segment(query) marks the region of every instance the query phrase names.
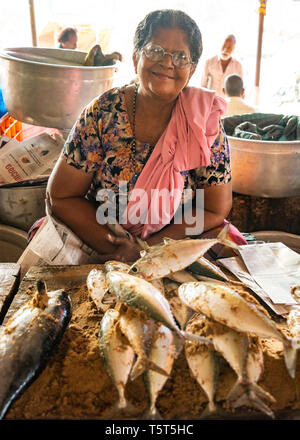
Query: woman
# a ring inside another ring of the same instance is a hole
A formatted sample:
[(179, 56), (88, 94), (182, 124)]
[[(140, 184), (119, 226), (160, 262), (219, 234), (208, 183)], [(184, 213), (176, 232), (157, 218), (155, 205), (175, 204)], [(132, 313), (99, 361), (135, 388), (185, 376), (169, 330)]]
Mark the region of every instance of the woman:
[[(151, 245), (161, 242), (163, 237), (178, 239), (185, 237), (187, 224), (184, 220), (179, 224), (170, 221), (168, 225), (161, 218), (159, 227), (153, 227), (150, 234), (128, 222), (123, 225), (132, 234), (131, 239), (113, 236), (107, 225), (99, 224), (96, 219), (97, 205), (95, 199), (98, 189), (113, 190), (118, 201), (119, 181), (127, 181), (127, 192), (137, 188), (150, 191), (160, 179), (156, 172), (162, 173), (164, 184), (169, 174), (172, 190), (204, 188), (204, 231), (209, 231), (221, 225), (231, 209), (232, 199), (231, 176), (228, 144), (219, 118), (225, 109), (224, 101), (212, 92), (186, 87), (195, 70), (202, 51), (201, 33), (195, 22), (183, 12), (172, 10), (160, 10), (149, 13), (138, 26), (134, 38), (133, 62), (138, 79), (137, 83), (113, 89), (94, 99), (84, 110), (71, 132), (48, 183), (48, 196), (53, 214), (68, 226), (85, 243), (99, 253), (99, 262), (111, 259), (134, 261), (139, 257), (140, 247), (133, 236), (139, 235)], [(182, 137), (184, 146), (185, 156), (181, 158), (182, 169), (175, 168), (171, 158), (167, 171), (160, 161), (161, 153), (172, 151)], [(197, 130), (201, 139), (200, 144), (193, 134), (193, 130)], [(178, 196), (173, 208), (173, 214), (178, 206)], [(199, 102), (204, 103), (205, 109), (199, 108)], [(160, 148), (157, 158), (155, 146)], [(146, 174), (141, 173), (149, 164)]]
[(77, 44), (78, 38), (76, 29), (71, 27), (66, 27), (68, 28), (63, 29), (58, 36), (59, 48), (68, 49), (73, 49), (73, 50), (77, 48)]

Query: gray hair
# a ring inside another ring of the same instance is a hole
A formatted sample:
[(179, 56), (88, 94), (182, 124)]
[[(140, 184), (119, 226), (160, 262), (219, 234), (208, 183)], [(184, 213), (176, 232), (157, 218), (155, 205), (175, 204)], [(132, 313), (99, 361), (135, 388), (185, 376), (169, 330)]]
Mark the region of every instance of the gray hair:
[(159, 29), (168, 28), (176, 28), (182, 30), (185, 34), (187, 38), (192, 60), (194, 63), (198, 63), (200, 57), (203, 49), (202, 44), (202, 38), (200, 30), (196, 22), (185, 13), (183, 11), (170, 9), (165, 9), (161, 10), (158, 10), (148, 13), (142, 21), (138, 24), (134, 38), (134, 48), (135, 52), (139, 52), (151, 39)]
[(224, 87), (225, 91), (228, 96), (240, 96), (243, 90), (243, 81), (240, 75), (236, 74), (231, 74), (226, 77), (224, 83)]

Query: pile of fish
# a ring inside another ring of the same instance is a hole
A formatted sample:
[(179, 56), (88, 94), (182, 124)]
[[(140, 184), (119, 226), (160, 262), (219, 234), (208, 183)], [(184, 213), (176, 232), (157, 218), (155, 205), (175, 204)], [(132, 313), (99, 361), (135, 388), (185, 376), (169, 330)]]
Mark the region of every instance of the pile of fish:
[(71, 304), (70, 299), (66, 292), (62, 290), (47, 292), (45, 283), (41, 280), (37, 281), (37, 290), (30, 300), (17, 310), (8, 321), (5, 326), (1, 327), (0, 334), (0, 420), (4, 417), (11, 404), (16, 400), (39, 375), (46, 366), (49, 359), (53, 354), (57, 347), (71, 318)]
[(99, 44), (95, 44), (89, 51), (84, 60), (84, 65), (87, 66), (108, 66), (113, 65), (118, 61), (122, 61), (123, 59), (122, 54), (116, 51), (110, 54), (103, 54), (101, 47)]
[(99, 331), (99, 344), (101, 359), (118, 393), (118, 401), (105, 415), (106, 420), (122, 410), (134, 415), (138, 411), (125, 399), (125, 390), (127, 382), (143, 374), (149, 397), (149, 408), (143, 416), (146, 420), (161, 418), (156, 406), (157, 397), (171, 374), (174, 361), (183, 348), (191, 374), (207, 396), (208, 404), (200, 417), (204, 417), (224, 411), (217, 407), (215, 400), (220, 360), (224, 358), (237, 375), (236, 383), (227, 396), (227, 401), (232, 408), (251, 406), (274, 418), (274, 414), (269, 405), (276, 402), (274, 397), (257, 384), (263, 373), (263, 354), (260, 338), (274, 338), (282, 342), (286, 366), (291, 377), (295, 377), (296, 356), (300, 338), (299, 313), (287, 320), (292, 338), (286, 337), (271, 318), (258, 307), (254, 299), (249, 301), (235, 289), (241, 283), (229, 280), (219, 268), (203, 257), (209, 248), (218, 243), (237, 248), (236, 244), (227, 239), (227, 226), (216, 239), (202, 239), (165, 240), (161, 245), (149, 246), (145, 245), (140, 257), (132, 266), (116, 261), (107, 261), (101, 269), (92, 269), (87, 278), (88, 292), (100, 311), (104, 312)]

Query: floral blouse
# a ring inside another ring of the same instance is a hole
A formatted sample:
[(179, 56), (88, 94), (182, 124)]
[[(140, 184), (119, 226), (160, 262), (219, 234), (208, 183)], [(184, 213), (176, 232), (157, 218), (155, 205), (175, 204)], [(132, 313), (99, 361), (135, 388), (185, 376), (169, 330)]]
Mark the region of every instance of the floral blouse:
[[(119, 181), (126, 181), (128, 193), (132, 190), (139, 175), (151, 154), (155, 146), (146, 143), (136, 142), (136, 165), (134, 170), (130, 146), (133, 140), (133, 136), (125, 101), (125, 86), (121, 88), (114, 88), (94, 99), (85, 107), (72, 129), (64, 146), (63, 153), (66, 158), (67, 163), (87, 173), (93, 173), (92, 182), (87, 197), (94, 202), (99, 189), (113, 190), (117, 196), (119, 190)], [(193, 194), (197, 188), (203, 188), (214, 185), (225, 184), (231, 180), (230, 156), (228, 143), (223, 126), (220, 120), (219, 134), (211, 148), (211, 162), (209, 166), (199, 168), (182, 173), (185, 177), (185, 189), (191, 188)]]

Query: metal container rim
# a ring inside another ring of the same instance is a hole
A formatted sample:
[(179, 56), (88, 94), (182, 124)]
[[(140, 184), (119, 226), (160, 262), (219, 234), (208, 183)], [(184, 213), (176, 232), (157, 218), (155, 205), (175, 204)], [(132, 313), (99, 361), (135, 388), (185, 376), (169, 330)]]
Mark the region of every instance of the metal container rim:
[[(115, 69), (117, 68), (117, 64), (112, 65), (108, 66), (90, 66), (78, 65), (80, 66), (73, 65), (55, 64), (42, 62), (15, 57), (7, 54), (5, 51), (15, 49), (23, 49), (28, 47), (19, 47), (17, 48), (5, 48), (0, 51), (0, 58), (10, 61), (20, 62), (25, 64), (34, 65), (38, 65), (45, 66), (57, 69), (59, 68), (66, 69), (74, 69), (88, 71), (104, 70)], [(40, 47), (37, 49), (53, 49), (49, 48)], [(86, 52), (76, 51), (80, 53), (86, 54)]]
[(283, 145), (289, 145), (291, 144), (295, 146), (295, 144), (298, 144), (300, 148), (300, 138), (299, 140), (289, 141), (270, 141), (262, 140), (248, 139), (240, 138), (233, 136), (226, 135), (227, 139), (231, 139), (248, 143), (254, 143), (270, 145), (271, 144), (278, 144), (278, 146)]

